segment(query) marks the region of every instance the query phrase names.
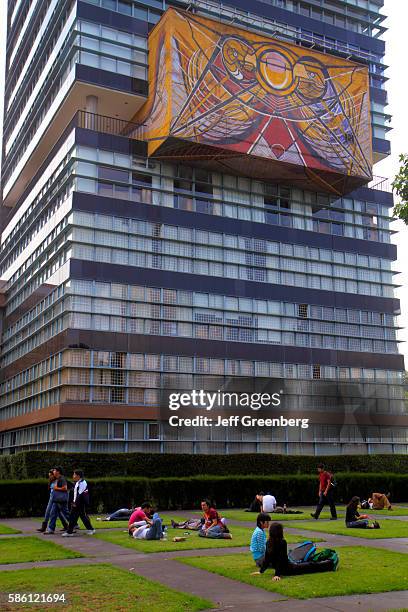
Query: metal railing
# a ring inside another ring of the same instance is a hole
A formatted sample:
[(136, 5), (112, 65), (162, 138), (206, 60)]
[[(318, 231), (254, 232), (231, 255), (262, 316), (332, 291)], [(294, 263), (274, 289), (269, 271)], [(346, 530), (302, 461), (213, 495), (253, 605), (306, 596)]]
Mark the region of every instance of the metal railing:
[(377, 176), (373, 176), (372, 181), (370, 181), (367, 185), (368, 188), (387, 192), (392, 193), (393, 190), (391, 180), (388, 178)]
[(139, 129), (144, 125), (141, 123), (137, 123), (118, 118), (101, 115), (82, 110), (78, 110), (71, 121), (72, 127), (76, 127), (88, 129), (99, 132), (128, 137), (135, 137)]

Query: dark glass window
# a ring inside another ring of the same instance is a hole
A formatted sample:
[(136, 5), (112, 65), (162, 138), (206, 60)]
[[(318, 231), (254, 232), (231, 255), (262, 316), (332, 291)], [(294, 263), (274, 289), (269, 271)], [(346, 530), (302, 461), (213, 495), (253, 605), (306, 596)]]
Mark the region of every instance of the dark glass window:
[(98, 166), (98, 177), (102, 179), (109, 180), (113, 181), (128, 182), (129, 175), (127, 171), (124, 171), (109, 167), (103, 166)]
[(148, 423), (148, 439), (152, 440), (156, 440), (159, 439), (159, 427), (158, 423)]
[(127, 2), (122, 1), (124, 0), (119, 0), (118, 3), (118, 11), (125, 14), (130, 15), (132, 15), (132, 4)]
[(344, 234), (344, 227), (342, 224), (336, 223), (332, 223), (332, 234), (334, 235), (343, 236)]
[(114, 439), (124, 439), (125, 435), (125, 432), (124, 423), (113, 423), (113, 430), (112, 434)]

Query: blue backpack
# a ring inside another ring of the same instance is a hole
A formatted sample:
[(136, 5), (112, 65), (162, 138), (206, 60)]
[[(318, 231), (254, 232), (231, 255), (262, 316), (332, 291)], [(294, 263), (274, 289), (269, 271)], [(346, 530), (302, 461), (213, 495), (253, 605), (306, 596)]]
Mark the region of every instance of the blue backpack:
[(316, 548), (315, 544), (311, 541), (305, 541), (297, 546), (288, 553), (288, 558), (291, 563), (299, 564), (304, 562), (311, 561), (313, 556), (316, 552)]

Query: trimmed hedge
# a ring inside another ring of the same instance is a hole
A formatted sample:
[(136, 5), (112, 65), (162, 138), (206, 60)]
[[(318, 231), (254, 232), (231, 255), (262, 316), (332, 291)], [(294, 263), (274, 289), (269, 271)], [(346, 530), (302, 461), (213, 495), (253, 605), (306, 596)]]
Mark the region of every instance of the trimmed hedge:
[(332, 472), (371, 473), (384, 472), (400, 474), (408, 474), (408, 455), (386, 455), (304, 456), (291, 456), (266, 454), (204, 455), (139, 453), (66, 453), (50, 451), (28, 451), (12, 455), (0, 455), (0, 480), (12, 479), (16, 480), (41, 478), (46, 476), (49, 468), (56, 465), (62, 465), (66, 474), (71, 475), (74, 468), (82, 468), (88, 478), (98, 478), (104, 476), (136, 476), (146, 473), (150, 478), (194, 476), (201, 474), (227, 475), (272, 474), (316, 474), (316, 464), (323, 461)]
[[(184, 509), (199, 509), (201, 498), (209, 497), (221, 508), (231, 507), (244, 508), (253, 498), (256, 491), (262, 490), (273, 492), (279, 503), (291, 505), (314, 505), (317, 501), (317, 490), (318, 484), (316, 476), (294, 474), (267, 476), (257, 475), (235, 476), (201, 476), (177, 478), (101, 478), (88, 480), (91, 502), (91, 512), (96, 513), (108, 512), (123, 507), (134, 507), (146, 499), (150, 500), (161, 510)], [(408, 475), (399, 475), (387, 473), (337, 473), (336, 498), (338, 502), (347, 502), (354, 494), (365, 498), (375, 491), (390, 491), (392, 502), (408, 501)], [(43, 479), (0, 481), (0, 517), (41, 516), (44, 512), (48, 497), (47, 481)]]

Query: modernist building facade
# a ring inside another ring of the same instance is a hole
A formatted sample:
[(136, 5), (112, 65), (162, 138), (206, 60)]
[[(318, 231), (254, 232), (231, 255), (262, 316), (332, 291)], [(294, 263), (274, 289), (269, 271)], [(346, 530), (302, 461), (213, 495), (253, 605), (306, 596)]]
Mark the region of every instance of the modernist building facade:
[[(408, 452), (408, 427), (402, 384), (404, 365), (397, 343), (399, 302), (394, 298), (396, 247), (391, 243), (390, 214), (393, 200), (385, 182), (371, 181), (372, 164), (388, 155), (383, 29), (382, 0), (241, 0), (184, 2), (113, 0), (9, 0), (3, 149), (0, 265), (2, 321), (0, 411), (0, 453), (37, 449), (72, 451), (219, 453), (255, 452), (319, 454)], [(280, 379), (285, 390), (284, 414), (310, 417), (309, 429), (172, 428), (160, 419), (161, 389), (204, 389), (209, 378), (222, 386), (244, 378)]]

